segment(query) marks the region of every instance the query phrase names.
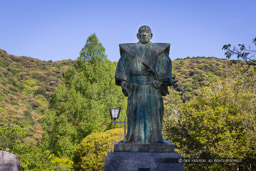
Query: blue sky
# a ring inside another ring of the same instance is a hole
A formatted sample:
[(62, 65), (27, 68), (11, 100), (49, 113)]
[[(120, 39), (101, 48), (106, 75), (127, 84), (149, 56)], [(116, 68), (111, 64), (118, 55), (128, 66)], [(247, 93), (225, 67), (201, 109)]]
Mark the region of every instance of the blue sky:
[(111, 61), (116, 61), (120, 58), (118, 44), (123, 43), (137, 43), (136, 34), (139, 26), (146, 24), (151, 27), (153, 34), (152, 42), (171, 43), (171, 48), (170, 55), (171, 59), (199, 56), (214, 57), (224, 58), (224, 52), (222, 46), (228, 43), (235, 45), (239, 43), (251, 44), (252, 40), (256, 35), (255, 0), (125, 0), (63, 0), (0, 0), (0, 48), (5, 50), (9, 53), (19, 56), (28, 56), (44, 60), (50, 60), (75, 59), (79, 56), (79, 52), (85, 44), (87, 37), (95, 32), (100, 41), (106, 49), (106, 54)]

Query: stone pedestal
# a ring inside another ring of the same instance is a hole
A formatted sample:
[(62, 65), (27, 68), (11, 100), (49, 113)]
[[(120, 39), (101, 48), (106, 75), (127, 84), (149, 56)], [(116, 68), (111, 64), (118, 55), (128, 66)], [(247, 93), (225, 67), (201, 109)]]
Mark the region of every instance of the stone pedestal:
[(157, 143), (145, 144), (127, 143), (119, 143), (114, 145), (114, 152), (140, 152), (163, 153), (174, 153), (174, 150), (175, 146), (169, 142), (167, 143)]
[(105, 159), (105, 171), (183, 171), (184, 169), (184, 163), (180, 163), (178, 159), (181, 159), (181, 155), (178, 153), (163, 153), (137, 152), (109, 152)]

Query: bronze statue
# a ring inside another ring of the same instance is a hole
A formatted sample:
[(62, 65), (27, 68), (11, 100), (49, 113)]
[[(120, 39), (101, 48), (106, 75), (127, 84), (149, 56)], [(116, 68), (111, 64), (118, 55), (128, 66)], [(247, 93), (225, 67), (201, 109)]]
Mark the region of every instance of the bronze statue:
[(168, 87), (171, 83), (171, 79), (172, 63), (169, 57), (170, 44), (166, 43), (152, 43), (150, 42), (152, 35), (150, 27), (144, 25), (139, 28), (137, 35), (139, 42), (135, 43), (119, 44), (121, 56), (118, 63), (115, 75), (116, 85), (122, 86), (122, 90), (125, 96), (128, 96), (127, 116), (128, 122), (128, 131), (123, 143), (136, 143), (140, 144), (163, 143), (169, 143), (162, 138), (162, 125), (164, 109), (162, 96), (169, 94)]

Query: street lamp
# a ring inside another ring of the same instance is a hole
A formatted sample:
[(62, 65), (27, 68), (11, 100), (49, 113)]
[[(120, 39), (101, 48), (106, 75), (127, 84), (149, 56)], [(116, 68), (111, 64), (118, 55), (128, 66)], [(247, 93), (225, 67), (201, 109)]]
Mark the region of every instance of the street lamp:
[(121, 108), (110, 108), (109, 111), (110, 109), (110, 113), (111, 119), (114, 119), (114, 126), (116, 126), (116, 123), (124, 123), (124, 139), (126, 136), (126, 125), (127, 123), (125, 118), (124, 121), (125, 122), (116, 122), (116, 119), (120, 118), (119, 117), (119, 113), (120, 115)]
[[(114, 122), (117, 118), (118, 119), (121, 109), (122, 108), (110, 108), (109, 111), (110, 109), (110, 114), (112, 119), (114, 119)], [(113, 123), (115, 124), (115, 122)], [(115, 126), (116, 125), (114, 125), (114, 126)]]

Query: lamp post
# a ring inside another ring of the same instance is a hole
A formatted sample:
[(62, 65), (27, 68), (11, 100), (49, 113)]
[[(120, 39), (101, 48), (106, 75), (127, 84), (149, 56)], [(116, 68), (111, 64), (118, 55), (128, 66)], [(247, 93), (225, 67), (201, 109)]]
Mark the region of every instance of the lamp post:
[(126, 136), (126, 125), (127, 123), (125, 118), (124, 121), (125, 122), (117, 122), (116, 119), (118, 119), (121, 109), (122, 108), (111, 108), (109, 109), (110, 111), (111, 119), (114, 119), (114, 126), (116, 126), (116, 123), (124, 123), (124, 140)]

